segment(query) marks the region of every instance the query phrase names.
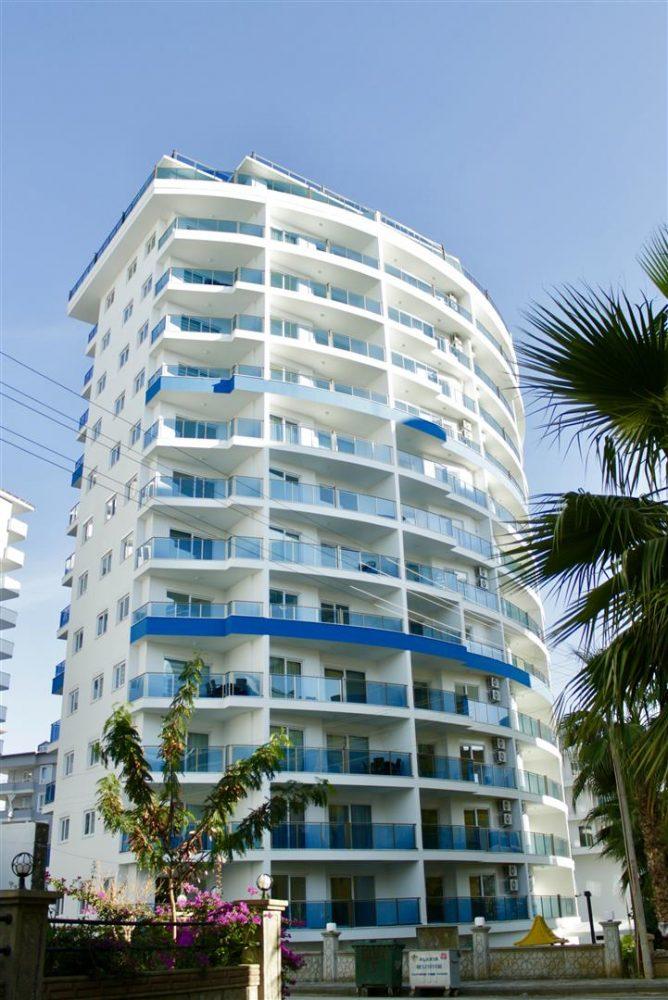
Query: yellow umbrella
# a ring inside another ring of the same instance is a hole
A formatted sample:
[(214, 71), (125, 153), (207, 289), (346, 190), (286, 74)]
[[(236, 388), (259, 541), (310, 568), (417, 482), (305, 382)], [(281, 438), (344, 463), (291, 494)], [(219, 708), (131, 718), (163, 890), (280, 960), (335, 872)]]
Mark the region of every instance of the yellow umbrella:
[(536, 916), (530, 929), (526, 935), (521, 939), (514, 943), (514, 946), (521, 947), (525, 947), (551, 945), (563, 945), (567, 943), (566, 939), (557, 936), (549, 927), (542, 916)]

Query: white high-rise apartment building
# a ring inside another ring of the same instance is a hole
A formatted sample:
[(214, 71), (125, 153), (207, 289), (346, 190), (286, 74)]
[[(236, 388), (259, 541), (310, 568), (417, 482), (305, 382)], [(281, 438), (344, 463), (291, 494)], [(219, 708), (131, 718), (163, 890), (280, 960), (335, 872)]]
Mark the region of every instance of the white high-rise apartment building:
[[(13, 641), (5, 637), (7, 631), (15, 627), (17, 620), (17, 610), (7, 602), (15, 603), (20, 595), (21, 584), (13, 575), (24, 566), (25, 552), (19, 547), (27, 537), (28, 526), (21, 518), (23, 514), (34, 512), (34, 507), (28, 502), (5, 490), (0, 488), (0, 630), (3, 634), (0, 638), (0, 661), (4, 661), (0, 674), (0, 693), (8, 692), (10, 684), (10, 673), (4, 668), (13, 655), (14, 647)], [(7, 706), (4, 702), (0, 707), (0, 733), (4, 732), (4, 726), (7, 716)], [(0, 754), (2, 751), (2, 742), (0, 738)]]
[(70, 293), (70, 315), (92, 325), (80, 436), (86, 447), (72, 480), (82, 494), (69, 519), (76, 546), (64, 580), (73, 593), (59, 628), (68, 648), (53, 685), (63, 701), (51, 868), (63, 874), (132, 875), (134, 861), (94, 814), (95, 786), (102, 772), (92, 748), (114, 703), (129, 701), (160, 781), (155, 745), (182, 663), (198, 650), (207, 664), (183, 766), (187, 801), (195, 810), (225, 766), (284, 728), (292, 740), (284, 768), (296, 780), (329, 779), (329, 807), (297, 814), (224, 872), (225, 894), (243, 894), (261, 871), (272, 871), (275, 895), (289, 899), (298, 939), (315, 939), (329, 920), (350, 929), (350, 936), (411, 935), (416, 922), (443, 921), (469, 927), (476, 916), (487, 917), (499, 939), (514, 939), (536, 912), (566, 925), (576, 912), (559, 749), (549, 724), (551, 699), (541, 606), (534, 592), (517, 588), (503, 552), (528, 498), (521, 455), (524, 420), (511, 338), (490, 298), (440, 245), (379, 214), (252, 154), (232, 174), (215, 171), (176, 155), (163, 157)]

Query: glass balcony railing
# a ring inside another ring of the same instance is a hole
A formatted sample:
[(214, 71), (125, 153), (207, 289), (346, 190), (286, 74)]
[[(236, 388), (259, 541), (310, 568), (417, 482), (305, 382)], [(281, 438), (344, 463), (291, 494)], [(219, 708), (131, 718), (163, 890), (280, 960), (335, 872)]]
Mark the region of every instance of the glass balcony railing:
[(440, 627), (424, 624), (423, 622), (409, 619), (409, 634), (421, 636), (439, 641), (462, 644), (462, 640), (460, 632), (456, 629), (444, 626)]
[[(392, 750), (357, 750), (308, 747), (293, 747), (286, 749), (278, 768), (280, 773), (305, 773), (354, 774), (410, 777), (412, 773), (410, 753)], [(247, 759), (258, 747), (254, 745), (231, 745), (227, 746), (188, 749), (181, 762), (182, 773), (224, 773), (227, 768), (238, 761)], [(159, 746), (145, 746), (144, 751), (149, 768), (156, 772), (162, 770), (162, 760)]]
[(492, 765), (466, 759), (418, 753), (418, 773), (420, 777), (434, 779), (462, 782), (469, 782), (482, 785), (504, 788), (517, 788), (517, 780), (515, 768), (502, 765)]
[(450, 518), (418, 508), (402, 504), (401, 513), (403, 523), (418, 528), (430, 531), (451, 538), (460, 547), (476, 553), (487, 558), (492, 558), (494, 549), (491, 542), (480, 536), (455, 526)]
[(246, 498), (256, 499), (263, 497), (262, 480), (258, 477), (236, 476), (225, 478), (203, 478), (184, 474), (172, 476), (158, 475), (143, 487), (139, 493), (139, 505), (142, 506), (151, 500), (165, 498), (201, 499), (218, 501), (233, 498), (241, 499)]
[(272, 421), (271, 428), (272, 441), (331, 451), (387, 463), (392, 462), (393, 450), (391, 446), (377, 443), (349, 434), (323, 429), (306, 427), (291, 423)]
[(299, 183), (295, 183), (241, 173), (235, 173), (234, 178), (235, 183), (253, 186), (261, 186), (270, 191), (302, 197), (360, 214), (367, 218), (374, 219), (373, 211), (345, 197), (330, 191), (322, 185), (308, 180), (293, 172), (289, 171), (254, 153), (254, 159), (280, 171)]
[(452, 691), (416, 686), (414, 690), (414, 705), (416, 709), (460, 715), (482, 723), (501, 726), (508, 728), (512, 728), (513, 720), (511, 710), (493, 703), (479, 702), (471, 699), (464, 695), (459, 695)]
[(472, 314), (461, 305), (455, 296), (416, 276), (392, 265), (386, 264), (385, 269), (388, 274), (437, 299), (448, 308), (460, 314), (470, 321), (472, 320)]
[(484, 370), (476, 363), (474, 363), (474, 370), (476, 374), (503, 404), (512, 416), (514, 415), (512, 404), (499, 387)]
[(515, 488), (523, 502), (526, 502), (526, 492), (524, 487), (514, 475), (508, 470), (506, 466), (485, 448), (484, 455), (486, 460), (502, 473), (502, 474)]
[(374, 823), (302, 822), (304, 823), (284, 823), (273, 828), (271, 832), (271, 847), (276, 850), (289, 849), (343, 850), (411, 850), (416, 848), (415, 824)]
[(299, 385), (304, 387), (321, 389), (330, 392), (335, 392), (354, 397), (387, 405), (388, 401), (387, 394), (374, 391), (364, 387), (354, 386), (340, 381), (323, 378), (281, 368), (271, 368), (271, 379), (282, 383)]
[(58, 663), (55, 668), (52, 680), (51, 693), (55, 695), (62, 695), (63, 691), (65, 671), (66, 661), (64, 660)]
[(524, 849), (521, 832), (472, 826), (422, 825), (422, 842), (424, 850), (479, 851), (506, 853), (522, 853)]
[(549, 687), (550, 683), (549, 676), (545, 671), (541, 670), (532, 663), (521, 657), (511, 653), (508, 658), (511, 663), (519, 669), (521, 669), (535, 677), (547, 686)]
[(70, 619), (71, 608), (70, 604), (61, 610), (59, 618), (59, 628), (62, 628), (67, 625)]
[(524, 848), (527, 853), (543, 856), (553, 856), (570, 857), (570, 848), (568, 840), (553, 834), (549, 834), (534, 832), (529, 832), (524, 834), (525, 844)]
[(269, 556), (273, 562), (284, 562), (316, 568), (333, 569), (399, 578), (400, 574), (398, 559), (377, 553), (338, 545), (312, 544), (286, 539), (271, 539), (269, 545)]
[(369, 296), (323, 282), (319, 282), (297, 276), (275, 271), (271, 271), (271, 284), (274, 288), (306, 294), (326, 299), (380, 315), (382, 311), (381, 302)]
[(92, 342), (98, 331), (98, 327), (97, 324), (92, 327), (87, 336), (87, 343), (89, 344)]
[(543, 633), (541, 625), (525, 611), (503, 597), (501, 600), (501, 609), (504, 616), (518, 623), (538, 636), (542, 638)]
[(230, 317), (201, 317), (169, 314), (161, 319), (151, 332), (151, 343), (155, 342), (167, 329), (172, 327), (186, 333), (197, 333), (221, 335), (231, 335), (237, 330), (249, 332), (262, 332), (264, 326), (262, 317), (249, 314), (236, 314)]
[(262, 559), (262, 542), (260, 538), (235, 536), (225, 539), (210, 539), (195, 537), (184, 538), (154, 537), (139, 546), (135, 552), (136, 567), (140, 567), (146, 562), (153, 559), (211, 561), (225, 561), (233, 559)]
[(436, 338), (435, 329), (433, 325), (409, 313), (399, 310), (394, 307), (388, 307), (388, 316), (392, 321), (417, 331), (423, 335), (432, 339)]
[(10, 686), (11, 675), (6, 671), (0, 671), (0, 692), (8, 691)]
[(364, 704), (398, 707), (407, 707), (407, 687), (401, 684), (361, 679), (332, 678), (316, 676), (292, 675), (278, 675), (272, 674), (270, 678), (271, 698), (301, 701)]
[(340, 333), (325, 329), (319, 329), (303, 324), (272, 318), (271, 323), (271, 331), (272, 335), (302, 342), (335, 349), (382, 361), (385, 357), (384, 347)]
[(177, 217), (161, 236), (158, 242), (159, 250), (175, 230), (200, 231), (237, 234), (262, 238), (264, 234), (264, 226), (250, 223), (226, 220), (185, 217)]
[(58, 742), (60, 735), (60, 719), (51, 724), (50, 731), (50, 735), (49, 742)]
[(517, 724), (516, 728), (524, 734), (543, 739), (553, 744), (557, 742), (556, 734), (552, 728), (536, 718), (531, 717), (523, 713), (515, 713)]
[(270, 609), (270, 616), (275, 619), (336, 625), (343, 625), (364, 628), (372, 628), (390, 631), (402, 631), (402, 624), (400, 618), (357, 612), (337, 607), (309, 607), (294, 605), (271, 604)]
[(393, 351), (391, 355), (392, 363), (394, 366), (415, 375), (424, 381), (432, 384), (435, 388), (440, 386), (440, 373), (433, 367), (422, 363), (406, 355)]
[(262, 438), (263, 421), (250, 418), (236, 418), (232, 420), (223, 422), (205, 421), (177, 417), (168, 419), (158, 419), (144, 434), (144, 447), (147, 447), (163, 433), (166, 439), (164, 443), (168, 444), (170, 439), (199, 439), (227, 441), (236, 436), (254, 438)]
[(521, 453), (516, 443), (503, 427), (498, 420), (491, 415), (485, 408), (479, 406), (479, 411), (482, 418), (485, 422), (495, 430), (498, 435), (502, 438), (519, 460), (521, 460)]
[(484, 508), (488, 508), (488, 498), (485, 492), (467, 484), (458, 477), (452, 474), (446, 467), (432, 461), (404, 451), (398, 451), (398, 460), (400, 467), (438, 481), (447, 486), (456, 494), (474, 502)]
[(263, 607), (261, 603), (244, 601), (233, 601), (225, 603), (202, 602), (196, 601), (184, 602), (162, 601), (152, 601), (146, 603), (134, 611), (132, 616), (133, 624), (137, 624), (148, 617), (196, 619), (200, 620), (211, 619), (222, 619), (232, 616), (262, 617)]
[(549, 796), (558, 799), (563, 799), (563, 790), (559, 782), (544, 775), (522, 770), (518, 770), (518, 787), (522, 790), (534, 794), (544, 796)]
[(420, 922), (419, 898), (383, 898), (368, 900), (318, 900), (300, 901), (292, 900), (286, 910), (286, 918), (300, 928), (321, 929), (333, 922), (342, 927), (372, 927), (413, 926)]
[(63, 576), (68, 577), (72, 572), (74, 567), (75, 559), (75, 553), (71, 553), (67, 558), (64, 565), (64, 569)]
[(539, 915), (547, 919), (556, 919), (560, 917), (569, 917), (577, 915), (577, 908), (575, 898), (558, 895), (553, 896), (531, 896), (534, 914)]
[(518, 896), (482, 897), (449, 897), (427, 898), (427, 923), (446, 923), (453, 924), (460, 923), (471, 924), (478, 916), (488, 921), (529, 920), (529, 905), (528, 896)]
[(238, 376), (259, 379), (263, 378), (263, 370), (261, 366), (239, 364), (229, 368), (221, 368), (180, 364), (164, 364), (151, 375), (147, 384), (147, 389), (151, 388), (158, 380), (164, 377), (199, 379), (217, 382), (223, 380), (228, 380)]
[(232, 287), (238, 283), (249, 283), (259, 285), (264, 284), (264, 273), (261, 269), (245, 267), (239, 267), (229, 271), (211, 269), (176, 267), (172, 267), (167, 269), (155, 285), (154, 294), (158, 295), (170, 280), (176, 280), (188, 285), (226, 287)]
[[(225, 673), (215, 674), (207, 673), (200, 682), (197, 697), (208, 699), (220, 699), (230, 697), (260, 697), (262, 693), (262, 674), (244, 671), (230, 671)], [(180, 675), (164, 673), (146, 673), (130, 679), (128, 691), (128, 700), (133, 701), (145, 697), (153, 697), (171, 699), (183, 687)]]
[(435, 587), (460, 594), (465, 600), (492, 611), (498, 611), (499, 607), (497, 595), (481, 587), (477, 587), (458, 579), (453, 571), (415, 562), (406, 562), (406, 577), (407, 581)]
[(396, 518), (396, 506), (395, 501), (330, 486), (304, 484), (272, 479), (270, 483), (270, 495), (271, 499), (289, 503), (301, 504), (326, 507), (392, 519)]
[(79, 433), (83, 428), (85, 428), (88, 422), (89, 412), (87, 408), (81, 415), (78, 421), (78, 429)]
[(330, 240), (321, 239), (300, 233), (272, 228), (271, 233), (272, 239), (291, 245), (311, 248), (362, 264), (372, 268), (377, 269), (379, 265), (378, 259), (374, 257), (331, 242)]
[(83, 382), (84, 386), (88, 385), (91, 381), (93, 376), (94, 366), (91, 366), (84, 375)]

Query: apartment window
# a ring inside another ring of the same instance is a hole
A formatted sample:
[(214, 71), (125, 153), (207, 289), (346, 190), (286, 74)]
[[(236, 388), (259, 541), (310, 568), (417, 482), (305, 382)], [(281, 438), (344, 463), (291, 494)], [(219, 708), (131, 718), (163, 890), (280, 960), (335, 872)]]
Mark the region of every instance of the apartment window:
[(146, 242), (145, 247), (145, 255), (149, 255), (155, 247), (156, 243), (156, 234), (153, 232)]
[(63, 772), (65, 776), (71, 776), (74, 770), (74, 751), (68, 751), (64, 756), (63, 768)]
[(124, 325), (128, 322), (132, 315), (133, 311), (133, 301), (131, 300), (126, 306), (123, 311), (122, 317), (122, 321)]
[(117, 621), (120, 622), (126, 619), (129, 614), (129, 606), (130, 598), (128, 593), (118, 600), (117, 605)]
[(141, 369), (136, 375), (134, 379), (133, 385), (134, 393), (138, 393), (143, 387), (145, 383), (145, 369)]
[(99, 418), (92, 427), (91, 430), (92, 440), (95, 441), (99, 439), (101, 433), (102, 423), (102, 418)]
[(120, 460), (121, 452), (121, 443), (117, 442), (110, 450), (109, 464), (111, 468)]
[(68, 714), (74, 714), (78, 710), (79, 696), (79, 691), (78, 687), (73, 689), (69, 692), (68, 699)]
[(132, 556), (134, 547), (133, 542), (133, 535), (131, 532), (121, 540), (121, 546), (120, 551), (121, 561), (124, 561), (131, 556)]
[(119, 369), (122, 369), (128, 361), (130, 352), (129, 345), (125, 345), (125, 346), (119, 354), (119, 360), (118, 365)]
[(106, 386), (106, 373), (103, 373), (97, 381), (96, 386), (96, 394), (99, 396), (104, 390)]
[(105, 520), (110, 520), (115, 514), (117, 510), (117, 494), (112, 494), (107, 500), (105, 504)]
[(141, 298), (144, 299), (150, 292), (152, 288), (153, 282), (152, 276), (150, 274), (141, 287)]
[(86, 593), (88, 584), (88, 572), (86, 571), (78, 577), (78, 584), (77, 588), (78, 596), (81, 597)]
[(137, 346), (140, 346), (147, 338), (149, 325), (147, 320), (143, 325), (139, 328), (137, 336)]
[(42, 813), (44, 809), (45, 801), (45, 792), (39, 792), (37, 798), (37, 812)]
[(112, 566), (112, 550), (108, 550), (101, 558), (100, 565), (100, 573), (101, 579), (107, 575), (111, 572)]
[(87, 492), (93, 489), (96, 484), (97, 476), (97, 466), (89, 471), (87, 478)]
[(95, 810), (85, 810), (83, 816), (83, 837), (93, 836), (95, 829), (95, 823), (96, 815)]
[(96, 766), (100, 761), (100, 753), (98, 741), (95, 740), (88, 743), (87, 752), (87, 761), (89, 767)]
[(136, 492), (137, 482), (137, 477), (135, 476), (126, 482), (124, 494), (126, 503), (135, 498), (134, 497)]
[(104, 678), (103, 674), (98, 674), (92, 679), (91, 686), (91, 699), (93, 702), (101, 699), (103, 692), (103, 684)]
[(85, 521), (82, 527), (82, 539), (84, 542), (92, 538), (93, 534), (93, 518), (91, 517)]
[(84, 629), (80, 628), (74, 632), (73, 652), (76, 653), (80, 651), (83, 645), (84, 639)]
[(52, 780), (52, 765), (41, 765), (39, 775), (39, 780), (40, 784), (45, 784)]
[(109, 345), (111, 337), (111, 331), (109, 328), (104, 334), (101, 340), (101, 351), (104, 351)]
[(96, 621), (96, 634), (98, 638), (103, 635), (107, 632), (108, 624), (108, 610), (104, 610), (104, 611), (98, 614)]
[(141, 437), (141, 421), (137, 421), (131, 428), (130, 435), (130, 446), (134, 445)]
[(126, 666), (125, 661), (121, 661), (112, 667), (112, 689), (116, 690), (122, 687), (125, 683), (125, 676)]
[(107, 294), (105, 301), (105, 310), (109, 309), (113, 303), (115, 298), (115, 289), (111, 288), (113, 289)]
[(114, 403), (114, 412), (115, 416), (119, 416), (122, 412), (124, 408), (125, 404), (125, 392), (122, 392), (116, 399)]
[(137, 258), (135, 258), (130, 264), (127, 269), (127, 281), (130, 281), (136, 272), (137, 270)]
[(579, 844), (583, 847), (594, 847), (594, 836), (592, 828), (588, 826), (578, 826), (579, 838)]
[(59, 841), (62, 843), (67, 842), (69, 838), (70, 828), (70, 817), (61, 817), (59, 824)]

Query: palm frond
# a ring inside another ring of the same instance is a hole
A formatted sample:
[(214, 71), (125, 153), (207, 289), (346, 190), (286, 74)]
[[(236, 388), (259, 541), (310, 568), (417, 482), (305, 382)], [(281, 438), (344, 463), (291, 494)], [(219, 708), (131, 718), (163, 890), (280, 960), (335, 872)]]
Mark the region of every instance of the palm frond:
[(643, 248), (639, 256), (638, 260), (648, 276), (663, 295), (668, 299), (668, 228), (665, 224), (658, 227)]

